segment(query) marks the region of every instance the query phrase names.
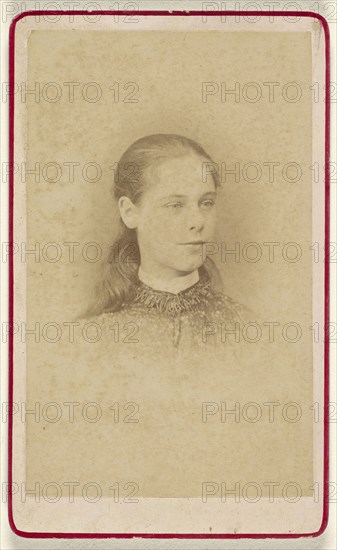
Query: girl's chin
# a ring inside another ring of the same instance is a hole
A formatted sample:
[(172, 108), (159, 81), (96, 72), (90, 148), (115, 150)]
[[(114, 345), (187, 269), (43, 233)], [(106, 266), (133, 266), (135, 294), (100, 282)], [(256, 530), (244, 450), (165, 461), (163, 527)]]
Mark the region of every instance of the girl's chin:
[(203, 260), (201, 258), (197, 260), (182, 262), (179, 266), (177, 265), (174, 266), (175, 270), (184, 273), (189, 273), (199, 268), (203, 264)]

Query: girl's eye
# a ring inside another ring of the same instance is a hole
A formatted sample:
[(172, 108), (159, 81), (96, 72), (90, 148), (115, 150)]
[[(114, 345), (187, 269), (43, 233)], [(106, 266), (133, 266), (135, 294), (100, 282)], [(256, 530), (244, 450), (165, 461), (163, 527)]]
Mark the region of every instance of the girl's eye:
[[(202, 202), (200, 206), (207, 209), (211, 208), (215, 205), (215, 201), (211, 199), (207, 199), (203, 201)], [(165, 205), (167, 209), (168, 208), (174, 210), (178, 210), (182, 208), (183, 206), (184, 205), (180, 202), (173, 202), (175, 203), (170, 203)]]
[(206, 200), (202, 202), (202, 206), (204, 206), (206, 208), (212, 208), (210, 207), (214, 206), (215, 203), (216, 202), (210, 199), (209, 199), (207, 200)]
[(181, 206), (182, 208), (182, 204), (180, 203), (169, 203), (171, 204), (167, 204), (166, 207), (172, 209), (176, 209), (176, 210), (180, 208)]

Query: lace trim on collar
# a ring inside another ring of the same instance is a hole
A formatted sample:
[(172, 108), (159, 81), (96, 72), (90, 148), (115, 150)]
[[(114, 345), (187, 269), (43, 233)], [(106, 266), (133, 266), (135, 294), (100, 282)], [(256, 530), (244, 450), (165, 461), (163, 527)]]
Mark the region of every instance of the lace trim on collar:
[(201, 270), (199, 280), (193, 285), (177, 294), (156, 290), (148, 286), (144, 283), (140, 281), (138, 286), (136, 295), (131, 304), (131, 309), (134, 307), (138, 308), (143, 306), (147, 310), (154, 310), (159, 313), (174, 314), (184, 311), (192, 311), (202, 304), (207, 304), (211, 294), (210, 283), (210, 279), (206, 270)]

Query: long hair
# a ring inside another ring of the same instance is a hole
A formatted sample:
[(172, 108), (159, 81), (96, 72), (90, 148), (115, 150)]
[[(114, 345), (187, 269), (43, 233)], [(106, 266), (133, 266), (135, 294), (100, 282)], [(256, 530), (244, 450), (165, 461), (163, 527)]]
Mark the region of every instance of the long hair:
[[(113, 196), (117, 204), (120, 197), (126, 196), (136, 205), (139, 201), (146, 185), (146, 170), (159, 160), (179, 157), (188, 154), (194, 154), (210, 163), (210, 172), (216, 188), (220, 186), (219, 174), (215, 164), (212, 159), (198, 143), (184, 136), (173, 134), (153, 134), (137, 140), (124, 152), (118, 164), (114, 176)], [(103, 269), (103, 276), (96, 292), (95, 302), (89, 313), (93, 315), (108, 312), (118, 311), (124, 303), (131, 301), (135, 296), (138, 279), (138, 270), (140, 263), (140, 252), (135, 229), (129, 229), (120, 217), (117, 237), (111, 247), (107, 261)], [(215, 264), (208, 256), (203, 264), (210, 276), (211, 284), (221, 290), (221, 277)]]

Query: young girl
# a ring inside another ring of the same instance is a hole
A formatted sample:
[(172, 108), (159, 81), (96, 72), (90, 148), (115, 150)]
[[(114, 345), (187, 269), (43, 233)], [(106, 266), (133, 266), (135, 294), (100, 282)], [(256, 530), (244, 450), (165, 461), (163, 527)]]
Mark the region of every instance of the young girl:
[(194, 141), (184, 136), (172, 134), (155, 134), (138, 139), (122, 155), (115, 173), (113, 194), (119, 209), (119, 234), (111, 249), (105, 272), (92, 313), (98, 315), (101, 321), (114, 321), (118, 318), (131, 319), (141, 324), (142, 330), (147, 332), (150, 338), (162, 338), (176, 346), (182, 343), (203, 343), (215, 332), (219, 323), (233, 323), (242, 321), (242, 307), (222, 293), (222, 284), (219, 272), (214, 263), (207, 255), (207, 243), (214, 243), (217, 191), (220, 184), (215, 163), (202, 147)]

